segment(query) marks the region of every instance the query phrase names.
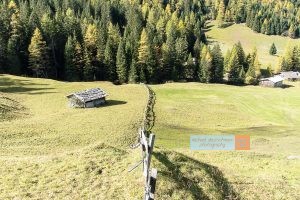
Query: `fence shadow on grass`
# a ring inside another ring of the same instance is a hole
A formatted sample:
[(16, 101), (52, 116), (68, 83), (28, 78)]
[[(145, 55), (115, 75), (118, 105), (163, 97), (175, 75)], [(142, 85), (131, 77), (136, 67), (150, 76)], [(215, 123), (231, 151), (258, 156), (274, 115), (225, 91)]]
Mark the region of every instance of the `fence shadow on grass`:
[[(156, 159), (163, 165), (164, 165), (166, 170), (162, 169), (159, 173), (161, 175), (173, 179), (173, 182), (177, 184), (177, 187), (185, 190), (189, 192), (193, 197), (193, 199), (202, 199), (207, 200), (211, 199), (211, 195), (208, 195), (209, 189), (203, 190), (202, 186), (208, 183), (204, 182), (206, 176), (211, 182), (209, 187), (213, 186), (215, 191), (217, 191), (217, 196), (221, 197), (221, 199), (233, 199), (237, 200), (240, 199), (239, 195), (235, 192), (233, 188), (225, 177), (223, 173), (216, 167), (199, 161), (180, 153), (176, 152), (160, 151), (162, 152), (154, 152), (153, 154)], [(189, 172), (185, 173), (181, 171), (181, 167), (188, 167), (186, 166), (191, 165), (189, 170), (193, 170), (204, 171), (203, 177), (197, 176), (189, 177)], [(169, 158), (171, 154), (172, 159)]]

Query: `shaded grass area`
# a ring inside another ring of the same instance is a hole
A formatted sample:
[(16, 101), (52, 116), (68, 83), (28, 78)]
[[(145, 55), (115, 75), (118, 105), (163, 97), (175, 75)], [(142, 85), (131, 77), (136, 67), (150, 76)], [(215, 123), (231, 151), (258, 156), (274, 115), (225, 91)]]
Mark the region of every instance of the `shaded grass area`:
[(162, 150), (154, 153), (154, 156), (157, 160), (156, 166), (158, 166), (159, 170), (159, 175), (162, 176), (162, 181), (160, 181), (159, 188), (164, 191), (160, 191), (158, 199), (205, 199), (240, 199), (239, 197), (223, 174), (217, 167), (201, 162), (183, 154), (178, 152)]
[[(300, 119), (300, 82), (286, 82), (294, 87), (282, 89), (255, 87), (251, 86), (239, 87), (226, 85), (191, 83), (186, 84), (176, 83), (152, 86), (158, 100), (155, 107), (156, 125), (153, 131), (157, 134), (156, 147), (182, 154), (192, 159), (186, 159), (183, 166), (192, 164), (191, 170), (182, 170), (178, 173), (190, 177), (194, 185), (203, 174), (198, 177), (195, 173), (199, 170), (193, 160), (203, 163), (201, 170), (205, 168), (205, 164), (215, 167), (222, 173), (221, 177), (226, 178), (220, 180), (224, 185), (228, 184), (236, 192), (229, 198), (252, 199), (298, 199), (299, 195), (296, 191), (300, 190), (300, 160), (288, 160), (289, 155), (299, 155), (300, 149), (299, 145)], [(251, 151), (189, 151), (189, 145), (190, 135), (207, 135), (213, 135), (242, 135), (246, 134), (251, 136)], [(184, 192), (176, 195), (182, 197), (188, 194), (190, 199), (198, 199), (186, 186)], [(217, 187), (213, 184), (209, 185), (213, 180), (207, 180), (203, 185), (213, 191)], [(226, 199), (223, 195), (217, 193), (209, 199)], [(174, 168), (167, 161), (163, 161), (170, 169)], [(162, 160), (168, 159), (163, 155), (159, 155)]]
[[(240, 41), (246, 53), (251, 53), (256, 46), (258, 52), (259, 60), (262, 64), (262, 68), (266, 68), (268, 64), (272, 64), (273, 68), (277, 66), (278, 62), (279, 56), (284, 55), (287, 44), (295, 45), (300, 44), (300, 39), (292, 39), (287, 37), (277, 36), (270, 36), (258, 33), (256, 33), (249, 28), (244, 24), (231, 24), (230, 26), (223, 28), (218, 28), (216, 21), (212, 21), (207, 24), (207, 28), (206, 33), (209, 43), (210, 44), (219, 43), (225, 56), (227, 49), (232, 49), (233, 45), (239, 41)], [(269, 50), (273, 42), (275, 43), (278, 52), (276, 56), (269, 55)]]

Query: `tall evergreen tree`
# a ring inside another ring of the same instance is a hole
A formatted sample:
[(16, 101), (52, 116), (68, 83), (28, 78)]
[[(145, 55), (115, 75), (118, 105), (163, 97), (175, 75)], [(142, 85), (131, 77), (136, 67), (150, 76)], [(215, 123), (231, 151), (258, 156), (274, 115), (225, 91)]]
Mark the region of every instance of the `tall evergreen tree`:
[(242, 67), (243, 69), (242, 65), (240, 65), (239, 61), (239, 57), (238, 53), (237, 48), (233, 48), (228, 64), (229, 73), (228, 76), (228, 82), (232, 84), (240, 84), (240, 78), (243, 73), (242, 70), (243, 72)]
[(69, 36), (67, 42), (65, 46), (64, 59), (65, 57), (65, 76), (66, 80), (71, 81), (78, 79), (77, 80), (80, 78), (76, 78), (75, 75), (76, 74), (75, 71), (74, 67), (75, 65), (74, 60), (75, 62), (75, 42), (73, 37), (71, 36)]
[(224, 65), (224, 58), (223, 58), (220, 46), (218, 44), (214, 46), (212, 50), (212, 62), (213, 68), (211, 69), (215, 70), (211, 73), (213, 73), (212, 82), (221, 83), (223, 81)]
[(117, 53), (116, 62), (117, 71), (118, 79), (121, 82), (119, 83), (123, 83), (127, 82), (128, 72), (126, 60), (125, 49), (125, 41), (123, 40), (121, 40), (119, 44)]
[(104, 56), (104, 63), (108, 73), (108, 79), (112, 81), (115, 81), (117, 78), (116, 66), (115, 57), (116, 59), (114, 52), (114, 46), (113, 42), (111, 38), (108, 38), (105, 49)]
[(246, 77), (245, 82), (248, 84), (256, 85), (258, 83), (258, 79), (259, 79), (261, 74), (260, 69), (260, 64), (258, 60), (257, 50), (255, 48), (254, 50), (250, 57), (249, 67), (247, 73), (246, 72)]
[(30, 67), (35, 73), (37, 77), (41, 76), (48, 77), (49, 62), (48, 49), (46, 43), (43, 39), (42, 35), (39, 29), (37, 28), (36, 28), (33, 35), (31, 39), (31, 42), (28, 49), (29, 53), (29, 63)]
[(20, 52), (19, 54), (20, 49), (21, 25), (20, 23), (19, 10), (14, 2), (15, 1), (11, 1), (9, 6), (12, 13), (10, 22), (11, 30), (10, 37), (8, 41), (7, 51), (8, 71), (9, 73), (16, 74), (20, 74), (22, 70), (20, 56)]
[(222, 27), (224, 23), (225, 15), (225, 7), (224, 2), (225, 1), (221, 0), (219, 4), (218, 11), (217, 19), (218, 25), (218, 27)]
[(129, 81), (127, 82), (132, 83), (136, 83), (138, 80), (137, 65), (136, 61), (133, 59), (131, 63), (129, 74)]
[(273, 42), (270, 48), (269, 53), (270, 55), (274, 55), (277, 54), (277, 49), (274, 43)]
[(202, 49), (200, 58), (201, 58), (199, 65), (199, 79), (201, 82), (208, 83), (212, 81), (212, 75), (213, 77), (212, 68), (212, 58), (209, 47), (208, 48), (205, 44)]

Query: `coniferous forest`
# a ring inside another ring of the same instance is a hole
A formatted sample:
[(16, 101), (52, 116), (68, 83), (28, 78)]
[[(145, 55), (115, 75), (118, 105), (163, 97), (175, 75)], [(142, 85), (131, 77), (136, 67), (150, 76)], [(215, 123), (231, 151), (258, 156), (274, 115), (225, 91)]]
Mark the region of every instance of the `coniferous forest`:
[(206, 3), (207, 7), (211, 9), (211, 18), (219, 20), (220, 26), (224, 25), (223, 22), (245, 23), (250, 28), (256, 32), (265, 34), (270, 35), (281, 35), (288, 36), (292, 38), (296, 38), (300, 37), (300, 1), (296, 0), (228, 0), (207, 0)]
[[(118, 83), (133, 83), (137, 82), (160, 83), (167, 81), (179, 81), (222, 82), (225, 73), (230, 84), (256, 84), (260, 75), (260, 66), (256, 49), (250, 55), (245, 55), (242, 45), (238, 43), (229, 51), (224, 58), (219, 45), (207, 46), (206, 36), (204, 31), (205, 21), (211, 17), (221, 21), (246, 22), (253, 30), (267, 34), (282, 34), (287, 32), (290, 37), (298, 37), (300, 12), (297, 1), (288, 0), (279, 2), (275, 1), (268, 3), (254, 1), (234, 0), (213, 2), (201, 0), (108, 0), (45, 0), (41, 1), (29, 0), (3, 0), (0, 5), (0, 71), (6, 73), (39, 77), (44, 77), (70, 81), (80, 81), (107, 80)], [(282, 68), (289, 70), (294, 70), (298, 69), (300, 49), (295, 46), (288, 58), (282, 58)]]

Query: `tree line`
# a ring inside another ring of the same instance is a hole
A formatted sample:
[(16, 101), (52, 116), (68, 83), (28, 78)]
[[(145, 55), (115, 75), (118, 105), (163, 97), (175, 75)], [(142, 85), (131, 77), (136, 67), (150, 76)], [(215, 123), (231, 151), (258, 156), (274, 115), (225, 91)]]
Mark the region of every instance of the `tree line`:
[(169, 80), (174, 80), (194, 78), (195, 76), (184, 77), (184, 69), (191, 60), (199, 58), (201, 44), (206, 42), (205, 34), (202, 30), (206, 10), (203, 1), (183, 0), (155, 1), (147, 0), (142, 1), (136, 0), (125, 0), (121, 1), (111, 0), (107, 1), (99, 0), (46, 0), (42, 1), (28, 0), (5, 0), (0, 3), (0, 71), (15, 74), (23, 74), (74, 81), (106, 80), (124, 82), (153, 82), (157, 83)]
[(246, 23), (246, 25), (256, 32), (261, 33), (268, 35), (281, 35), (288, 36), (292, 38), (296, 38), (300, 37), (300, 1), (294, 0), (268, 0), (264, 1), (250, 0), (207, 0), (206, 5), (210, 8), (211, 14), (211, 19), (217, 19), (219, 26), (224, 26), (227, 22), (242, 23)]

